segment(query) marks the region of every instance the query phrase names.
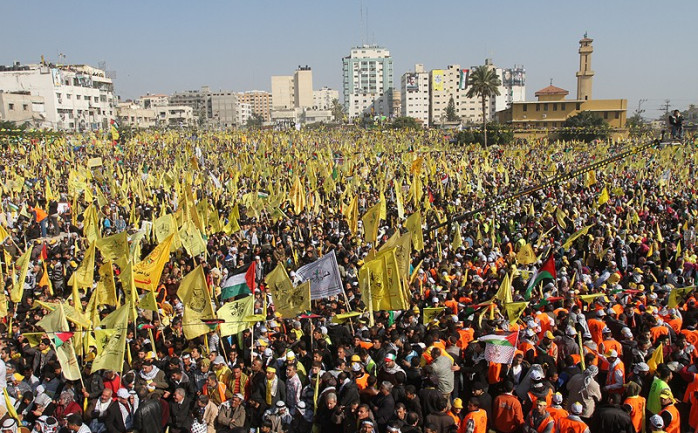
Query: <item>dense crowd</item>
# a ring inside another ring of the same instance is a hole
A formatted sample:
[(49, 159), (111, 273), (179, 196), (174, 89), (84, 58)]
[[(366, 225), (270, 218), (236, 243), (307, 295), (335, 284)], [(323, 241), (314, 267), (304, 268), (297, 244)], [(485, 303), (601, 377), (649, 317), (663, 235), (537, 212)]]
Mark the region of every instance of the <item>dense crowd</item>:
[[(613, 164), (438, 229), (433, 228), (466, 211), (479, 208), (497, 198), (629, 148), (633, 143), (573, 143), (538, 141), (499, 148), (452, 147), (440, 133), (317, 131), (313, 132), (181, 133), (144, 133), (116, 144), (92, 135), (71, 135), (61, 138), (8, 140), (0, 156), (2, 186), (2, 282), (4, 289), (0, 383), (6, 397), (0, 404), (0, 432), (118, 432), (409, 433), (698, 432), (698, 307), (692, 291), (696, 276), (696, 145), (652, 147)], [(174, 245), (154, 289), (155, 309), (138, 307), (129, 319), (123, 363), (110, 369), (92, 369), (114, 337), (108, 316), (132, 296), (121, 281), (126, 268), (143, 260), (160, 244), (153, 222), (169, 214), (176, 229), (196, 225), (206, 250), (193, 256), (188, 245)], [(253, 296), (255, 321), (235, 335), (221, 336), (221, 321), (209, 320), (207, 333), (187, 340), (183, 314), (188, 302), (177, 295), (183, 278), (202, 266), (213, 312), (234, 300), (222, 298), (221, 286), (237, 270), (254, 261), (252, 292), (234, 297)], [(405, 233), (404, 219), (420, 211), (423, 245), (412, 242), (405, 281), (406, 310), (375, 311), (359, 275), (362, 267), (395, 234)], [(344, 293), (312, 301), (311, 309), (289, 318), (279, 314), (265, 278), (281, 263), (293, 279), (296, 269), (334, 251)], [(355, 200), (360, 217), (379, 202), (384, 207), (376, 242), (366, 237), (361, 220), (354, 226), (346, 210)], [(517, 335), (510, 363), (488, 361), (489, 335)], [(90, 241), (127, 232), (129, 253), (112, 261)], [(63, 344), (73, 345), (80, 373), (77, 380), (66, 379), (66, 362), (57, 355)], [(69, 333), (45, 328), (43, 320), (58, 308), (68, 316)], [(529, 283), (545, 263), (553, 263), (554, 275), (531, 288)], [(82, 288), (78, 282), (91, 255), (90, 284)], [(99, 298), (111, 280), (116, 297)]]

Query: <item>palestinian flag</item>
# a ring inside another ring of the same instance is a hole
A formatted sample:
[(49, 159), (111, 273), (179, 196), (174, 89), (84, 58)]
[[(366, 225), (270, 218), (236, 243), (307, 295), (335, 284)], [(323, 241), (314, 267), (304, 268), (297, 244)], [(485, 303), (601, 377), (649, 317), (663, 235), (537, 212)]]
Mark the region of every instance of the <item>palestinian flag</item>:
[(44, 262), (48, 259), (48, 253), (47, 246), (45, 242), (43, 242), (40, 254), (40, 259), (43, 263)]
[(536, 287), (538, 283), (545, 279), (556, 279), (556, 272), (554, 259), (552, 254), (551, 254), (541, 268), (538, 270), (530, 277), (528, 286), (526, 291), (524, 295), (524, 299), (529, 300), (531, 296), (532, 290)]
[(221, 285), (221, 299), (223, 300), (231, 298), (241, 294), (251, 294), (256, 287), (255, 280), (255, 270), (256, 268), (254, 260), (252, 262), (233, 271), (232, 275)]
[(208, 326), (211, 330), (211, 331), (215, 331), (218, 326), (223, 323), (225, 323), (225, 320), (221, 319), (202, 319), (202, 322)]
[(478, 341), (487, 343), (485, 350), (485, 358), (490, 362), (505, 364), (510, 364), (514, 357), (518, 340), (518, 332), (514, 332), (507, 335), (501, 335), (491, 334), (479, 338)]
[(54, 335), (54, 344), (56, 348), (60, 347), (74, 335), (74, 333), (72, 332), (56, 332)]

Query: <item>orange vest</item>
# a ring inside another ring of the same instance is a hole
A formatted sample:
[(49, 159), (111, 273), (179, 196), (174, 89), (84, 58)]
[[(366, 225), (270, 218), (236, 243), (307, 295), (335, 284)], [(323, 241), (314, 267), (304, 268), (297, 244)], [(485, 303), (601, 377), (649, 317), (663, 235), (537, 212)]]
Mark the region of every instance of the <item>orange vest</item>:
[(545, 418), (541, 420), (540, 424), (536, 427), (533, 423), (533, 417), (531, 416), (528, 417), (528, 421), (527, 423), (530, 428), (533, 429), (539, 433), (543, 433), (546, 429), (549, 424), (554, 422), (553, 418), (551, 417), (549, 413), (547, 413)]
[[(217, 391), (220, 397), (220, 399), (221, 403), (226, 401), (227, 400), (225, 395), (226, 391), (226, 385), (220, 382), (218, 384)], [(204, 386), (203, 389), (203, 393), (204, 395), (208, 395), (208, 386)]]
[(698, 374), (693, 374), (693, 378), (692, 382), (689, 383), (687, 387), (683, 398), (683, 402), (687, 403), (690, 401), (690, 397), (694, 392), (698, 391)]
[(449, 411), (448, 414), (454, 421), (455, 424), (458, 428), (460, 425), (461, 420), (459, 416), (455, 414), (451, 411)]
[[(549, 408), (550, 404), (551, 406), (553, 393), (552, 389), (548, 388), (548, 393), (545, 397), (546, 403)], [(530, 400), (532, 403), (532, 407), (531, 411), (535, 408), (538, 397), (535, 396), (532, 392), (528, 392), (528, 396)]]
[(488, 382), (490, 385), (498, 383), (500, 380), (500, 375), (502, 367), (502, 364), (491, 362), (489, 363), (488, 372)]
[(680, 433), (680, 418), (679, 413), (676, 407), (672, 404), (663, 409), (659, 414), (661, 417), (664, 412), (668, 412), (671, 416), (672, 420), (669, 424), (665, 426), (666, 433)]
[(482, 409), (475, 410), (477, 411), (470, 412), (466, 415), (461, 423), (459, 428), (458, 433), (464, 433), (469, 420), (473, 419), (474, 425), (473, 433), (487, 433), (487, 413)]
[(34, 210), (36, 214), (36, 221), (37, 223), (42, 221), (48, 217), (48, 214), (43, 210), (39, 208), (34, 208)]
[(524, 353), (524, 357), (526, 357), (529, 350), (533, 350), (534, 356), (534, 358), (537, 354), (537, 351), (535, 347), (532, 343), (525, 341), (519, 345), (519, 350), (520, 350)]
[[(625, 384), (625, 370), (623, 362), (619, 361), (611, 370), (610, 368), (606, 380), (606, 385), (611, 385), (615, 384), (614, 375), (615, 371), (620, 371), (622, 376), (621, 377), (622, 383)], [(625, 388), (621, 387), (615, 389), (609, 390), (609, 392), (618, 393), (623, 393)]]
[(366, 389), (368, 385), (368, 381), (369, 375), (365, 373), (362, 375), (364, 376), (358, 377), (355, 380), (357, 387), (360, 390)]
[(630, 414), (632, 422), (636, 432), (641, 432), (642, 430), (645, 413), (646, 403), (646, 398), (639, 396), (630, 396), (624, 401), (624, 405), (627, 405), (631, 407), (631, 411)]
[(588, 428), (586, 424), (582, 421), (575, 420), (568, 417), (564, 417), (566, 418), (561, 418), (558, 422), (557, 431), (565, 433), (583, 433)]
[(698, 397), (697, 399), (693, 393), (689, 398), (690, 409), (688, 422), (690, 427), (694, 429), (698, 428)]
[(550, 414), (553, 419), (555, 423), (555, 425), (557, 425), (559, 420), (563, 418), (565, 418), (569, 415), (568, 411), (561, 407), (560, 408), (552, 407), (552, 406), (547, 408), (548, 413)]
[(459, 338), (457, 346), (462, 349), (466, 349), (468, 345), (474, 338), (474, 329), (470, 328), (465, 329), (458, 329)]
[(608, 339), (610, 340), (604, 340), (602, 343), (604, 352), (607, 352), (611, 350), (615, 350), (617, 353), (619, 357), (621, 357), (623, 352), (622, 351), (622, 345), (617, 341), (613, 339)]
[(663, 325), (659, 325), (654, 327), (650, 329), (650, 333), (652, 338), (653, 345), (660, 336), (664, 335), (668, 335), (669, 333), (668, 329), (664, 326)]

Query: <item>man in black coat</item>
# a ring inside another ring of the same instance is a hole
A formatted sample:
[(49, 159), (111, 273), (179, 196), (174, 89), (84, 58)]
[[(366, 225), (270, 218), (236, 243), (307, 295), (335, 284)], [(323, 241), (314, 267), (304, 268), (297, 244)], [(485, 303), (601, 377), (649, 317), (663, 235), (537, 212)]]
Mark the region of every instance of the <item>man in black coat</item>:
[(133, 429), (133, 407), (129, 398), (130, 396), (128, 392), (125, 388), (120, 388), (117, 393), (117, 399), (111, 403), (107, 409), (104, 422), (107, 433), (121, 433), (129, 431)]
[(187, 397), (184, 388), (177, 388), (173, 395), (173, 400), (170, 404), (170, 417), (169, 424), (171, 433), (186, 433), (190, 430), (193, 420), (191, 413), (192, 402), (191, 398)]
[(142, 396), (137, 410), (135, 411), (133, 425), (134, 429), (140, 432), (157, 433), (163, 433), (163, 409), (157, 394), (150, 394), (146, 396)]
[(372, 399), (371, 406), (378, 428), (378, 432), (385, 432), (387, 424), (393, 415), (395, 407), (395, 403), (391, 393), (393, 386), (388, 381), (380, 383), (379, 393)]
[(621, 394), (608, 394), (608, 403), (597, 408), (589, 426), (591, 431), (600, 432), (627, 433), (633, 433), (635, 430), (630, 415), (620, 406), (621, 398)]

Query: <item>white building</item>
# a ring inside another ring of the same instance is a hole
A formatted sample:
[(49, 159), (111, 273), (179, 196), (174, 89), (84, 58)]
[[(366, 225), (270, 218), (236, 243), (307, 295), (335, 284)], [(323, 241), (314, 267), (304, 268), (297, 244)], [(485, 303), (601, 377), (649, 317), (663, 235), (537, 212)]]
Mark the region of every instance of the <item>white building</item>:
[(208, 98), (208, 116), (210, 124), (217, 128), (224, 129), (231, 128), (239, 124), (238, 103), (237, 93), (230, 91), (220, 91), (211, 93)]
[(163, 126), (184, 127), (193, 126), (195, 123), (195, 118), (193, 112), (193, 108), (189, 106), (179, 106), (171, 105), (169, 106), (155, 107), (158, 125)]
[(339, 99), (339, 94), (338, 90), (334, 90), (329, 88), (326, 86), (319, 90), (313, 91), (313, 108), (317, 110), (331, 110), (333, 106), (333, 101)]
[(0, 121), (5, 121), (14, 122), (18, 127), (26, 123), (36, 128), (41, 128), (48, 125), (44, 122), (46, 117), (44, 98), (38, 95), (31, 95), (29, 91), (17, 92), (5, 92), (0, 89)]
[(237, 110), (237, 125), (242, 126), (246, 124), (248, 120), (253, 115), (253, 109), (252, 104), (246, 103), (238, 103)]
[(117, 116), (119, 125), (123, 126), (127, 125), (136, 128), (148, 128), (156, 126), (157, 122), (156, 112), (155, 109), (144, 108), (139, 104), (131, 102), (126, 102), (122, 103), (119, 103), (117, 107)]
[(429, 96), (429, 73), (425, 71), (423, 64), (416, 64), (413, 72), (408, 72), (402, 75), (401, 80), (401, 116), (411, 117), (421, 122), (421, 123), (426, 128), (429, 124), (430, 101)]
[(28, 92), (33, 96), (41, 96), (44, 100), (45, 116), (42, 126), (62, 130), (91, 130), (106, 129), (110, 121), (116, 117), (116, 98), (114, 97), (112, 80), (108, 78), (103, 70), (84, 65), (55, 66), (50, 64), (26, 65), (17, 64), (7, 67), (0, 66), (0, 90), (7, 92)]
[(169, 96), (165, 94), (147, 94), (139, 97), (139, 103), (142, 107), (147, 109), (156, 107), (161, 106), (165, 106), (169, 105)]
[(393, 65), (389, 50), (378, 46), (370, 45), (364, 45), (360, 47), (352, 48), (349, 56), (343, 58), (343, 90), (345, 110), (350, 118), (356, 118), (365, 114), (374, 115), (390, 115), (392, 107)]

